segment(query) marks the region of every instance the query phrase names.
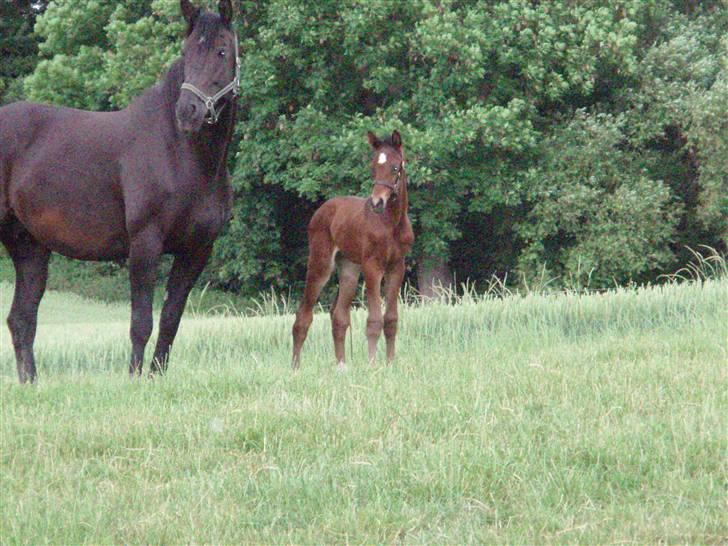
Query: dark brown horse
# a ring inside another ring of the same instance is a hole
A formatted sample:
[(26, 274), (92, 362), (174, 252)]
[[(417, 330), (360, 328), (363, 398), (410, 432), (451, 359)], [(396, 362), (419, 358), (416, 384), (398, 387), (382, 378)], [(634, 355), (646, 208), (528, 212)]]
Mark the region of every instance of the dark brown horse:
[(145, 348), (152, 331), (152, 298), (158, 263), (162, 254), (174, 254), (151, 371), (164, 371), (189, 291), (206, 264), (216, 237), (230, 215), (232, 195), (226, 159), (235, 121), (239, 74), (236, 36), (232, 26), (232, 1), (220, 0), (218, 14), (196, 10), (188, 0), (181, 0), (181, 10), (189, 26), (182, 57), (174, 63), (162, 82), (143, 93), (123, 111), (100, 113), (28, 103), (15, 103), (0, 109), (0, 238), (12, 258), (16, 273), (15, 293), (8, 319), (21, 383), (37, 377), (33, 351), (38, 307), (45, 289), (51, 251), (80, 260), (128, 261), (131, 293), (131, 374), (141, 374)]
[[(293, 328), (293, 368), (297, 369), (300, 363), (300, 353), (313, 317), (313, 308), (323, 287), (327, 282), (336, 263), (338, 267), (339, 287), (336, 299), (331, 309), (332, 331), (337, 362), (340, 369), (344, 369), (345, 355), (345, 335), (350, 323), (350, 307), (356, 292), (360, 273), (364, 273), (368, 307), (367, 334), (369, 362), (374, 364), (377, 344), (383, 328), (386, 340), (387, 359), (390, 363), (394, 357), (398, 315), (397, 307), (399, 294), (405, 271), (405, 257), (415, 239), (407, 213), (408, 205), (407, 181), (404, 152), (400, 135), (396, 130), (389, 138), (382, 141), (370, 132), (367, 137), (374, 152), (371, 165), (374, 186), (370, 198), (342, 197), (330, 199), (315, 212), (308, 226), (309, 252), (305, 291)], [(383, 278), (385, 282), (386, 312), (382, 318), (380, 290)]]

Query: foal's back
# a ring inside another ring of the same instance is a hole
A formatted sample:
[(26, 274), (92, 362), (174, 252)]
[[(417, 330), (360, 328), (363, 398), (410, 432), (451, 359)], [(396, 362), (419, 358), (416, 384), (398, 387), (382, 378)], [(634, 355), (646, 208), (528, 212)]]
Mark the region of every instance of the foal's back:
[(372, 210), (369, 198), (346, 196), (332, 198), (324, 203), (314, 214), (309, 224), (309, 243), (312, 247), (322, 238), (328, 239), (335, 250), (351, 262), (361, 265), (367, 258), (375, 253), (381, 256), (383, 262), (387, 263), (401, 259), (406, 250), (401, 247), (399, 236), (399, 228), (388, 214), (377, 213)]

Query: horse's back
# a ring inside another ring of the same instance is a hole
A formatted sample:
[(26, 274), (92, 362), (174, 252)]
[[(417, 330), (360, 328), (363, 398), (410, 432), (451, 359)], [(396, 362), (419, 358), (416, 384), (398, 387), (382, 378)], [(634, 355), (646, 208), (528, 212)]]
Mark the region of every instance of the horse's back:
[(27, 102), (15, 102), (0, 108), (0, 160), (5, 168), (0, 171), (0, 182), (4, 188), (9, 182), (7, 179), (12, 163), (16, 158), (19, 152), (29, 147), (39, 132), (43, 130), (47, 120), (53, 115), (53, 107)]

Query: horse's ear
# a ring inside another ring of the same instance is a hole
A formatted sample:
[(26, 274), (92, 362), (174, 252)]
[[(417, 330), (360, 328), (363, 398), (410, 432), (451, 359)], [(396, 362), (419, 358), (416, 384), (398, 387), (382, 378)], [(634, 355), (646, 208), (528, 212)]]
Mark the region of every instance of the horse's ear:
[(188, 36), (192, 31), (194, 24), (200, 13), (200, 9), (193, 6), (190, 0), (180, 0), (180, 5), (182, 14), (184, 18), (188, 24), (188, 28), (187, 32)]
[(223, 21), (226, 25), (230, 25), (232, 23), (234, 15), (233, 8), (231, 0), (220, 0), (218, 5), (219, 13)]
[(394, 130), (392, 134), (391, 139), (392, 143), (395, 148), (400, 149), (402, 145), (402, 141), (400, 133), (396, 130)]
[(373, 132), (369, 131), (367, 135), (368, 140), (372, 148), (376, 149), (381, 146), (381, 142), (379, 139)]

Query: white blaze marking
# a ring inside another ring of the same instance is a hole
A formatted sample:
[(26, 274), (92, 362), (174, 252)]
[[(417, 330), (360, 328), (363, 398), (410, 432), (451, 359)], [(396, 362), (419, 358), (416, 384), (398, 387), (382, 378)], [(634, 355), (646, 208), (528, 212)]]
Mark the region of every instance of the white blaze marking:
[(383, 152), (379, 154), (378, 161), (379, 164), (383, 164), (386, 163), (387, 159), (387, 155)]

